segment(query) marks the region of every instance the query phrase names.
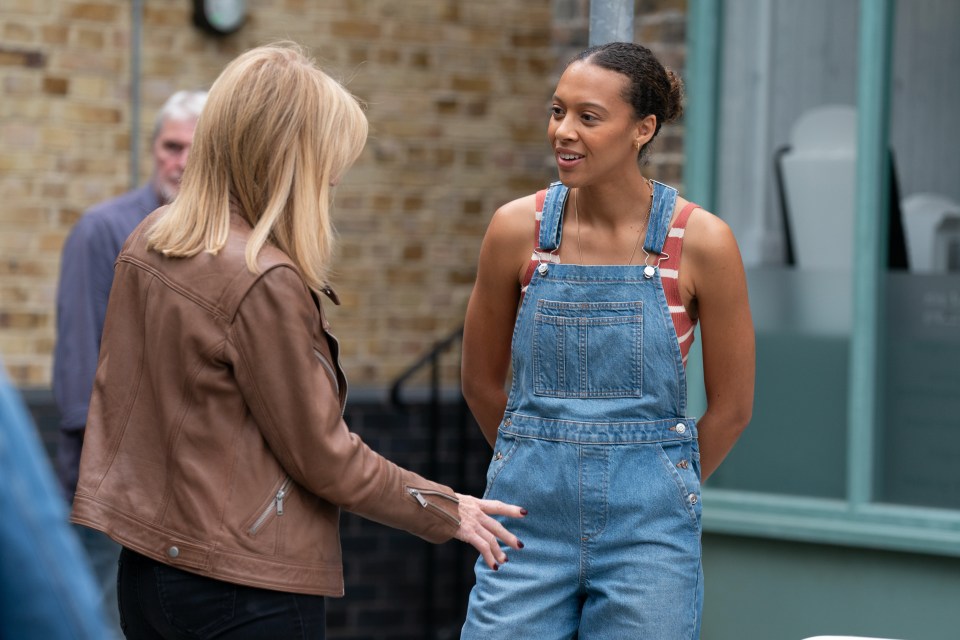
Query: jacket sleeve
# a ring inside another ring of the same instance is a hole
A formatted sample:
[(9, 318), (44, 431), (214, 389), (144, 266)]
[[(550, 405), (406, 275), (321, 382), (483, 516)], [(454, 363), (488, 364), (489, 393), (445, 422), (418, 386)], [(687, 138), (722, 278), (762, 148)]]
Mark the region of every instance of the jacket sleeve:
[(458, 504), (453, 490), (400, 468), (369, 448), (343, 421), (335, 379), (329, 376), (314, 344), (315, 337), (325, 338), (319, 329), (320, 314), (299, 274), (285, 265), (264, 272), (244, 298), (230, 327), (227, 350), (238, 383), (252, 415), (269, 447), (290, 476), (305, 489), (332, 503), (364, 517), (409, 532), (435, 543), (449, 540), (459, 527)]

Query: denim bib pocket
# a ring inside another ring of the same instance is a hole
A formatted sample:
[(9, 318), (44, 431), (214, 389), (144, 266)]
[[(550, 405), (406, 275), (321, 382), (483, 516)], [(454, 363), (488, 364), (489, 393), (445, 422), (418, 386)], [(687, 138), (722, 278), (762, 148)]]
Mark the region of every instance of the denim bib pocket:
[(534, 317), (533, 338), (533, 389), (535, 395), (559, 398), (619, 398), (642, 397), (643, 393), (643, 303), (639, 301), (600, 301), (568, 302), (539, 299)]

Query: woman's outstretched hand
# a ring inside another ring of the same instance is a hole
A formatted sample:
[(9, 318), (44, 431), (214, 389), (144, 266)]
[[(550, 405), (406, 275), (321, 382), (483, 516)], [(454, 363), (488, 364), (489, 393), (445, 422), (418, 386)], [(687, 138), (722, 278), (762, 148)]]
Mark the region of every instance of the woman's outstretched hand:
[(457, 539), (472, 545), (479, 551), (487, 565), (492, 569), (497, 570), (500, 564), (507, 562), (507, 557), (498, 543), (498, 539), (513, 549), (523, 549), (523, 543), (490, 515), (501, 515), (511, 517), (524, 517), (528, 512), (520, 507), (493, 500), (482, 500), (469, 495), (457, 494), (459, 501), (459, 515), (461, 524), (455, 535)]

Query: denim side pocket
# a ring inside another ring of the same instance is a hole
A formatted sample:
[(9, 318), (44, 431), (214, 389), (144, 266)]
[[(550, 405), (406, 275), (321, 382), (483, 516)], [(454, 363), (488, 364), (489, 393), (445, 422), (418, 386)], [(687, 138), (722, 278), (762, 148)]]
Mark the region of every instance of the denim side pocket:
[(643, 303), (639, 301), (611, 302), (598, 301), (584, 302), (565, 302), (540, 299), (534, 317), (533, 340), (533, 361), (534, 393), (541, 396), (561, 398), (610, 398), (641, 397), (643, 393)]
[(484, 492), (483, 498), (487, 499), (493, 487), (495, 481), (507, 465), (520, 443), (520, 438), (515, 435), (498, 430), (498, 433), (494, 448), (494, 452), (487, 470), (486, 481), (486, 488)]
[(675, 441), (666, 441), (658, 443), (658, 450), (667, 472), (674, 482), (677, 488), (677, 496), (685, 511), (689, 514), (695, 526), (699, 528), (702, 514), (699, 453), (693, 440), (677, 440)]

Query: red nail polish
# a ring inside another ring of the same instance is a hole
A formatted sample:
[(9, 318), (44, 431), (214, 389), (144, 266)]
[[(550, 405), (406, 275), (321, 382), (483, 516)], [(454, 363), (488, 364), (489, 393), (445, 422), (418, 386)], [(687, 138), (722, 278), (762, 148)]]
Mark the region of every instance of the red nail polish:
[(524, 547), (524, 545), (521, 540), (520, 542), (518, 539), (518, 548), (523, 549)]
[(498, 563), (493, 565), (493, 570), (496, 571), (498, 571), (499, 567)]
[(525, 509), (521, 509), (520, 513), (521, 513), (522, 516), (526, 516), (528, 513), (529, 512)]

